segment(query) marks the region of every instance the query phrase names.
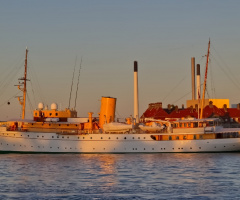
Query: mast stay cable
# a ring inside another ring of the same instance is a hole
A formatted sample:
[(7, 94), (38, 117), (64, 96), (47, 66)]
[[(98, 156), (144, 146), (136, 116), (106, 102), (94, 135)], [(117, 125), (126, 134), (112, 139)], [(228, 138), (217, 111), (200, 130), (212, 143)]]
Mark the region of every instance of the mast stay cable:
[(70, 108), (70, 104), (71, 100), (72, 91), (74, 79), (75, 71), (77, 59), (77, 57), (76, 55), (75, 61), (73, 74), (72, 79), (71, 88), (70, 92), (69, 103), (68, 108)]
[(78, 91), (79, 81), (80, 77), (80, 73), (82, 66), (82, 59), (81, 57), (80, 67), (79, 68), (78, 79), (76, 93), (75, 100), (74, 111), (76, 108), (76, 104)]

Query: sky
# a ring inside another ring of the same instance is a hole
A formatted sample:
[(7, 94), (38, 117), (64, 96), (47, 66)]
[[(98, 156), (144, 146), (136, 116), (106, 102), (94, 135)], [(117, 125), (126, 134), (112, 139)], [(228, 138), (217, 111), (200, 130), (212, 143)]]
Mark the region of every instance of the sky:
[[(128, 117), (133, 114), (133, 62), (138, 60), (139, 100), (139, 110), (140, 116), (147, 108), (149, 103), (162, 102), (164, 108), (169, 104), (181, 106), (186, 104), (186, 100), (192, 99), (191, 90), (191, 57), (195, 57), (196, 64), (201, 64), (202, 82), (204, 78), (208, 40), (211, 39), (210, 58), (207, 83), (207, 98), (215, 98), (230, 99), (230, 104), (240, 103), (240, 82), (238, 78), (240, 71), (239, 65), (240, 61), (240, 1), (234, 0), (204, 0), (200, 1), (184, 0), (100, 0), (50, 0), (33, 1), (29, 0), (12, 0), (8, 1), (0, 0), (0, 120), (8, 120), (21, 117), (21, 107), (16, 97), (22, 94), (14, 85), (18, 84), (18, 78), (23, 76), (24, 70), (25, 48), (29, 49), (28, 60), (28, 93), (26, 115), (31, 120), (33, 110), (37, 108), (39, 101), (50, 107), (53, 102), (58, 104), (59, 109), (68, 108), (70, 96), (73, 73), (75, 69), (70, 108), (76, 107), (79, 117), (86, 117), (90, 111), (94, 112), (94, 116), (99, 116), (101, 96), (109, 96), (117, 98), (116, 117), (123, 118)], [(77, 80), (80, 73), (79, 84)]]

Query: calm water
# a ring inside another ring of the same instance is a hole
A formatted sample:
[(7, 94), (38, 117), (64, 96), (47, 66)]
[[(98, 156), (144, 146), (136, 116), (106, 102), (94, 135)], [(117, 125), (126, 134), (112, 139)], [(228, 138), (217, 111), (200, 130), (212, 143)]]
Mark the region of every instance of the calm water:
[(183, 154), (179, 153), (177, 154), (0, 154), (0, 199), (105, 199), (225, 199), (240, 199), (240, 153), (219, 153)]

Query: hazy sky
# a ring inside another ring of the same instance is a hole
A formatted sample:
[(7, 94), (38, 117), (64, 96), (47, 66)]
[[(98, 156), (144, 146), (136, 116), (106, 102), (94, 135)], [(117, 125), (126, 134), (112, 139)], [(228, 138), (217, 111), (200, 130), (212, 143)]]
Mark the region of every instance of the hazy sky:
[[(14, 0), (8, 1), (0, 0), (0, 120), (19, 118), (21, 113), (21, 108), (15, 96), (20, 94), (14, 85), (18, 83), (18, 78), (23, 77), (25, 50), (27, 45), (29, 52), (29, 67), (28, 76), (31, 80), (28, 84), (28, 91), (31, 104), (27, 108), (27, 116), (31, 119), (33, 109), (37, 108), (37, 103), (42, 102), (50, 107), (51, 103), (56, 102), (62, 110), (68, 106), (72, 78), (75, 62), (77, 60), (74, 86), (72, 94), (71, 107), (74, 107), (77, 79), (80, 62), (82, 57), (77, 103), (78, 116), (86, 116), (89, 111), (94, 112), (96, 117), (100, 109), (100, 102), (101, 96), (111, 96), (117, 98), (117, 117), (126, 117), (133, 114), (133, 64), (134, 60), (138, 61), (139, 71), (140, 116), (147, 108), (149, 103), (162, 102), (165, 108), (169, 103), (180, 106), (186, 104), (186, 100), (191, 98), (191, 57), (196, 57), (196, 64), (201, 64), (201, 74), (204, 75), (208, 40), (211, 39), (211, 61), (209, 66), (207, 98), (230, 98), (230, 104), (240, 103), (240, 83), (238, 79), (240, 72), (240, 0), (204, 0), (200, 1), (186, 0), (121, 0), (117, 1), (111, 0), (68, 0), (44, 0), (38, 1)], [(6, 105), (9, 100), (10, 105)]]

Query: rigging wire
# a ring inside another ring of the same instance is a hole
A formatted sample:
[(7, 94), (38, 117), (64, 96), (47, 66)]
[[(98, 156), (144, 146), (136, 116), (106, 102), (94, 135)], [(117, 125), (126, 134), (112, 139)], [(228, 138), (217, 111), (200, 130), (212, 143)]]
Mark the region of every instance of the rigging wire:
[(27, 97), (29, 104), (31, 112), (32, 113), (33, 113), (33, 109), (34, 110), (31, 102), (29, 96), (27, 92)]
[(75, 61), (73, 74), (72, 79), (71, 87), (69, 100), (69, 104), (68, 108), (70, 108), (70, 106), (72, 91), (73, 85), (75, 72), (77, 59), (77, 57), (76, 55)]
[(80, 77), (80, 73), (82, 65), (82, 59), (81, 57), (80, 67), (79, 68), (78, 79), (76, 93), (75, 100), (74, 111), (76, 107), (77, 96), (78, 92), (79, 81)]
[(2, 81), (0, 85), (0, 98), (3, 95), (8, 88), (11, 83), (15, 80), (15, 78), (19, 72), (22, 67), (23, 69), (24, 64), (23, 66), (23, 62), (20, 67), (16, 68), (14, 68), (11, 72), (10, 71)]
[(13, 63), (15, 63), (15, 64), (11, 66), (9, 65), (3, 70), (1, 72), (1, 76), (5, 78), (1, 78), (0, 85), (2, 85), (5, 80), (9, 80), (9, 78), (8, 78), (14, 71), (15, 70), (20, 66), (20, 68), (24, 66), (23, 65), (24, 61), (22, 60), (23, 56), (21, 54), (21, 57), (16, 58)]
[(174, 104), (188, 95), (193, 91), (191, 91), (187, 93), (178, 99), (174, 102), (172, 103)]
[(4, 103), (0, 104), (0, 107), (7, 104), (9, 102), (10, 102), (11, 99), (16, 98), (16, 96), (22, 91), (18, 91), (17, 93), (6, 101)]
[[(32, 85), (32, 89), (37, 91), (37, 95), (41, 101), (42, 102), (44, 102), (45, 98), (44, 96), (41, 88), (40, 85), (37, 74), (35, 68), (36, 67), (29, 67), (31, 68), (27, 68), (29, 69), (29, 73), (32, 78), (29, 79), (34, 80), (34, 82), (32, 82), (30, 81)], [(30, 66), (34, 66), (35, 65), (31, 65), (31, 60), (32, 59), (28, 58), (30, 65)], [(36, 92), (33, 93), (36, 94)]]
[(33, 94), (34, 104), (37, 105), (35, 95), (33, 88), (32, 81), (30, 81), (32, 94)]
[(218, 52), (216, 50), (213, 45), (212, 47), (214, 51), (215, 51), (217, 55), (221, 60), (221, 62), (225, 65), (228, 70), (227, 70), (229, 73), (233, 78), (235, 82), (239, 85), (240, 85), (240, 83), (238, 79), (236, 78), (234, 73), (232, 73), (231, 69), (225, 62)]
[(240, 91), (240, 87), (239, 84), (236, 83), (231, 77), (224, 69), (214, 57), (212, 55), (213, 58), (216, 62), (222, 71), (229, 79)]
[(186, 75), (175, 87), (171, 90), (170, 91), (163, 99), (162, 102), (171, 95), (176, 88), (186, 79)]
[(209, 70), (210, 68), (209, 72), (210, 70), (211, 85), (211, 91), (213, 98), (216, 98), (215, 90), (214, 81), (213, 72), (211, 62), (211, 60), (209, 60)]

